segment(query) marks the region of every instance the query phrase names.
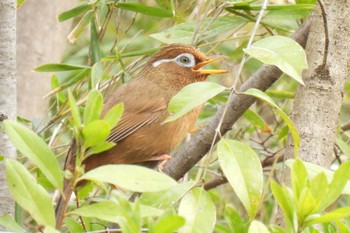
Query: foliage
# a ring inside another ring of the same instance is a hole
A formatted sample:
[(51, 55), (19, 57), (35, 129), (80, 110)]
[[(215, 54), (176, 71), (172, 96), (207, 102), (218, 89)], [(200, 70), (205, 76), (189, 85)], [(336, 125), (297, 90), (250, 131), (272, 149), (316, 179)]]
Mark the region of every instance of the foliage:
[[(302, 84), (301, 71), (307, 67), (305, 52), (299, 45), (288, 37), (314, 8), (316, 0), (300, 0), (293, 4), (269, 4), (257, 30), (252, 32), (261, 6), (258, 1), (228, 1), (224, 4), (214, 1), (205, 1), (202, 6), (190, 1), (142, 1), (124, 2), (95, 0), (83, 1), (77, 6), (58, 15), (59, 22), (73, 19), (74, 25), (67, 38), (73, 45), (67, 46), (69, 51), (62, 64), (45, 64), (33, 70), (40, 72), (54, 72), (52, 79), (52, 91), (47, 95), (52, 97), (51, 121), (42, 123), (40, 131), (35, 133), (18, 122), (5, 120), (5, 130), (13, 143), (21, 154), (20, 161), (6, 160), (7, 183), (14, 198), (21, 208), (17, 212), (29, 212), (30, 224), (23, 225), (24, 220), (18, 217), (15, 221), (7, 215), (0, 218), (0, 224), (11, 230), (20, 231), (25, 230), (55, 232), (54, 205), (50, 200), (51, 190), (63, 191), (63, 177), (73, 177), (76, 184), (88, 179), (97, 185), (88, 184), (78, 192), (79, 208), (72, 201), (67, 211), (64, 231), (74, 232), (102, 230), (110, 223), (117, 223), (122, 232), (139, 232), (143, 231), (155, 233), (176, 232), (317, 232), (324, 228), (326, 232), (350, 232), (348, 199), (341, 194), (348, 194), (349, 162), (343, 162), (335, 172), (315, 167), (298, 159), (285, 162), (291, 169), (291, 188), (272, 179), (275, 170), (281, 168), (277, 158), (282, 155), (288, 133), (292, 135), (296, 156), (300, 137), (288, 116), (297, 82)], [(205, 104), (199, 122), (214, 115), (219, 106), (223, 106), (230, 93), (236, 92), (236, 86), (231, 84), (233, 79), (243, 82), (263, 63), (276, 65), (292, 79), (284, 75), (266, 94), (254, 88), (240, 94), (253, 96), (260, 99), (242, 118), (225, 137), (221, 137), (217, 146), (195, 167), (188, 173), (188, 180), (177, 182), (164, 174), (147, 168), (130, 165), (107, 165), (84, 173), (81, 164), (85, 158), (119, 145), (106, 141), (112, 129), (121, 118), (125, 106), (119, 104), (106, 113), (102, 113), (104, 103), (103, 96), (132, 77), (145, 62), (144, 57), (154, 52), (160, 45), (175, 42), (196, 45), (209, 54), (214, 50), (225, 55), (228, 59), (219, 66), (224, 66), (232, 72), (225, 78), (210, 77), (210, 82), (190, 84), (174, 97), (168, 107), (170, 114), (169, 121), (177, 119), (198, 105)], [(67, 151), (66, 145), (73, 137), (77, 146), (76, 174), (71, 174), (58, 167)], [(347, 134), (340, 131), (336, 146), (348, 157), (350, 153)], [(282, 210), (285, 220), (285, 230), (271, 223), (278, 204)], [(223, 175), (229, 184), (207, 190), (206, 181), (224, 179)], [(250, 56), (240, 71), (237, 64), (247, 55)], [(143, 192), (133, 201), (128, 201), (134, 192)], [(250, 35), (256, 41), (247, 47)]]

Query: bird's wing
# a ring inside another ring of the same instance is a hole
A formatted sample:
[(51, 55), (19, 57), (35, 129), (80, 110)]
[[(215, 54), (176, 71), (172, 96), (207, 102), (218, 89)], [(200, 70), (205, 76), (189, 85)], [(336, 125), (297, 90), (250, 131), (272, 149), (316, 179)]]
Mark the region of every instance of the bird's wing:
[[(135, 91), (134, 82), (130, 82), (132, 83), (128, 83), (126, 87), (118, 93), (116, 93), (112, 98), (118, 102), (123, 102), (125, 107), (124, 112), (122, 118), (115, 128), (112, 129), (110, 135), (106, 141), (117, 142), (125, 138), (136, 131), (142, 127), (162, 118), (163, 118), (166, 113), (167, 105), (166, 99), (157, 93), (154, 92), (154, 88), (150, 87), (150, 85), (146, 85), (140, 90), (136, 94)], [(112, 105), (111, 103), (107, 103), (107, 105)]]
[(124, 113), (123, 117), (116, 127), (111, 130), (111, 133), (107, 140), (113, 142), (117, 142), (123, 139), (136, 131), (140, 128), (153, 122), (159, 119), (163, 113), (165, 109), (166, 111), (166, 106), (163, 108), (158, 108), (158, 110), (153, 110), (149, 109), (145, 111), (139, 112), (128, 112), (130, 111), (124, 112)]

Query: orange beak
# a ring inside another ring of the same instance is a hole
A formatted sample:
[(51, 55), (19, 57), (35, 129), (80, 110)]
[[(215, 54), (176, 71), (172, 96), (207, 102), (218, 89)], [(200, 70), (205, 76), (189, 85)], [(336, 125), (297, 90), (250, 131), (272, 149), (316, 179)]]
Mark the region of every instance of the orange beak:
[(192, 70), (199, 73), (200, 74), (206, 75), (215, 74), (221, 74), (229, 72), (226, 70), (201, 70), (199, 69), (206, 65), (217, 61), (223, 60), (223, 58), (214, 58), (212, 59), (211, 59), (204, 61), (200, 63), (199, 63), (192, 68)]

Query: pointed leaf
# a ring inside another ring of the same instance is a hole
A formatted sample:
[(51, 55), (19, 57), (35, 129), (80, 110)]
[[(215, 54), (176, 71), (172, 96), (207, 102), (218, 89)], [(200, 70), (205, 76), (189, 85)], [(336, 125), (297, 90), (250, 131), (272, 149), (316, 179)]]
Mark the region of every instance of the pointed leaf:
[(85, 13), (85, 14), (73, 29), (69, 34), (67, 38), (71, 43), (74, 43), (80, 35), (86, 28), (90, 22), (93, 16), (93, 10), (90, 10)]
[(275, 65), (279, 68), (284, 72), (300, 83), (304, 85), (301, 75), (302, 70), (308, 67), (307, 63), (306, 54), (302, 47), (296, 42), (294, 40), (287, 37), (279, 36), (272, 36), (260, 40), (252, 44), (251, 47), (244, 50), (248, 54), (266, 64)]
[(308, 176), (308, 174), (305, 167), (300, 159), (296, 159), (293, 165), (291, 173), (291, 177), (292, 189), (295, 197), (297, 201), (299, 197), (303, 189), (303, 188), (307, 186)]
[(244, 92), (244, 94), (250, 95), (260, 99), (267, 103), (268, 104), (276, 110), (276, 111), (282, 118), (286, 123), (288, 126), (292, 136), (294, 143), (294, 156), (297, 156), (297, 153), (299, 148), (300, 140), (297, 129), (296, 128), (293, 123), (289, 118), (274, 102), (270, 97), (260, 90), (253, 88), (251, 88)]
[(142, 204), (149, 205), (155, 207), (164, 209), (174, 205), (187, 193), (196, 185), (196, 183), (192, 181), (187, 181), (189, 182), (179, 183), (167, 190), (159, 192), (145, 193), (142, 194), (139, 200), (140, 200)]
[(50, 196), (43, 187), (37, 184), (32, 176), (23, 165), (18, 162), (14, 160), (8, 159), (6, 162), (6, 171), (7, 183), (8, 187), (16, 202), (24, 209), (30, 213), (33, 218), (39, 225), (50, 226), (55, 227), (55, 218), (54, 211)]
[[(101, 57), (101, 48), (100, 37), (97, 26), (96, 25), (96, 19), (93, 17), (90, 22), (90, 42), (91, 62), (94, 64), (100, 61)], [(91, 86), (94, 87), (96, 86)], [(91, 84), (93, 84), (92, 82)]]
[(315, 218), (314, 218), (310, 221), (307, 222), (307, 225), (311, 225), (317, 223), (328, 223), (333, 221), (342, 219), (350, 216), (350, 207), (343, 207), (334, 210), (328, 213), (326, 213), (319, 217)]
[(34, 71), (39, 72), (55, 72), (68, 71), (84, 69), (91, 69), (91, 67), (87, 66), (71, 64), (65, 64), (62, 63), (58, 64), (45, 64), (41, 66), (34, 68)]
[(110, 142), (104, 141), (106, 142), (102, 142), (90, 148), (89, 149), (86, 154), (86, 156), (88, 156), (100, 153), (104, 151), (106, 151), (112, 148), (116, 145), (116, 143)]
[(70, 213), (72, 214), (76, 214), (80, 216), (87, 217), (95, 217), (104, 221), (117, 223), (119, 222), (121, 218), (121, 214), (117, 204), (115, 202), (111, 201), (103, 201), (101, 202), (95, 203), (75, 209)]
[(350, 178), (350, 161), (347, 161), (340, 165), (340, 166), (335, 172), (332, 180), (328, 187), (328, 191), (325, 196), (320, 205), (320, 210), (323, 210), (333, 203), (340, 196), (343, 189), (347, 182)]
[(159, 17), (171, 17), (173, 16), (171, 12), (158, 8), (146, 5), (134, 3), (117, 3), (117, 6), (118, 8), (130, 11), (138, 12), (142, 14), (147, 15)]
[(123, 103), (119, 103), (111, 108), (106, 114), (103, 119), (109, 123), (112, 129), (113, 128), (114, 128), (120, 120), (122, 116), (124, 109), (124, 105)]
[(256, 112), (250, 109), (247, 109), (243, 115), (245, 118), (257, 128), (262, 130), (265, 133), (271, 134), (272, 132), (269, 126), (261, 116)]
[(101, 62), (96, 62), (93, 66), (91, 72), (91, 86), (92, 88), (96, 88), (98, 84), (102, 79), (103, 75), (103, 66)]
[(22, 233), (26, 233), (27, 231), (18, 224), (13, 217), (8, 214), (4, 214), (3, 216), (0, 216), (0, 225), (4, 227), (7, 230), (13, 232)]
[(282, 210), (283, 212), (287, 228), (287, 232), (289, 230), (293, 230), (297, 229), (296, 217), (296, 213), (293, 205), (294, 201), (291, 194), (286, 187), (282, 187), (272, 180), (270, 186), (271, 184), (271, 190), (278, 204)]
[(74, 97), (71, 91), (68, 88), (68, 97), (70, 109), (72, 114), (73, 122), (76, 127), (80, 127), (81, 125), (81, 120), (80, 113), (78, 107), (78, 106)]
[(84, 174), (79, 180), (87, 179), (89, 180), (109, 183), (114, 185), (131, 191), (138, 192), (156, 192), (168, 189), (175, 185), (176, 183), (173, 179), (166, 175), (150, 169), (144, 167), (133, 165), (105, 165), (92, 170)]
[(249, 228), (248, 233), (269, 233), (269, 231), (265, 225), (259, 221), (255, 220), (253, 220), (250, 225)]
[(89, 148), (89, 147), (97, 145), (104, 142), (108, 137), (110, 133), (110, 126), (108, 122), (103, 120), (95, 120), (90, 123), (83, 128), (82, 133), (82, 134), (84, 141), (83, 141), (85, 148)]
[(199, 106), (220, 93), (226, 89), (225, 87), (216, 83), (206, 82), (196, 82), (198, 83), (193, 83), (186, 86), (177, 94), (170, 100), (168, 107), (168, 111), (170, 115), (165, 121), (164, 123), (174, 121), (178, 119), (183, 116), (194, 108)]
[(215, 206), (209, 194), (202, 188), (195, 188), (187, 194), (181, 201), (179, 208), (179, 215), (185, 217), (186, 221), (185, 225), (179, 231), (179, 233), (196, 232), (213, 232), (216, 220), (216, 211)]
[(261, 164), (259, 159), (255, 152), (247, 145), (238, 141), (223, 139), (218, 143), (218, 156), (221, 168), (222, 168), (224, 173), (232, 187), (247, 211), (250, 218), (254, 219), (261, 197), (263, 186), (263, 177)]
[(58, 17), (57, 16), (59, 22), (62, 22), (77, 16), (83, 12), (87, 11), (87, 10), (91, 9), (92, 6), (93, 5), (84, 3), (84, 4), (78, 6), (71, 9), (67, 11), (65, 11), (59, 14)]
[(168, 216), (161, 219), (156, 223), (153, 229), (152, 233), (163, 233), (176, 232), (176, 230), (177, 230), (185, 224), (185, 220), (183, 217), (174, 215), (170, 215), (172, 216)]
[(103, 103), (103, 97), (101, 93), (99, 91), (95, 90), (91, 90), (89, 93), (88, 98), (84, 112), (84, 125), (87, 125), (93, 121), (98, 120), (100, 115), (102, 111)]
[(11, 141), (19, 151), (33, 163), (37, 166), (53, 186), (59, 190), (63, 190), (63, 176), (60, 169), (57, 159), (52, 151), (41, 138), (29, 129), (14, 121), (6, 120), (4, 123), (6, 132), (9, 137)]
[[(305, 166), (307, 170), (310, 177), (311, 178), (313, 178), (317, 176), (318, 174), (323, 173), (325, 174), (329, 183), (333, 180), (334, 175), (334, 171), (332, 171), (330, 170), (315, 164), (303, 161), (303, 163)], [(350, 195), (350, 182), (348, 181), (343, 189), (341, 193), (342, 194)], [(293, 159), (288, 159), (285, 163), (287, 166), (291, 168), (295, 160)], [(327, 187), (324, 187), (323, 191), (327, 191)]]
[(201, 21), (201, 25), (198, 29), (198, 22), (194, 21), (187, 21), (183, 23), (178, 24), (166, 30), (159, 33), (152, 34), (149, 36), (163, 43), (167, 44), (174, 43), (178, 43), (191, 44), (193, 40), (194, 34), (197, 33), (197, 38), (198, 42), (204, 41), (211, 38), (223, 33), (232, 32), (240, 28), (243, 24), (247, 22), (246, 20), (240, 17), (234, 16), (224, 16), (215, 18), (211, 17), (205, 19)]

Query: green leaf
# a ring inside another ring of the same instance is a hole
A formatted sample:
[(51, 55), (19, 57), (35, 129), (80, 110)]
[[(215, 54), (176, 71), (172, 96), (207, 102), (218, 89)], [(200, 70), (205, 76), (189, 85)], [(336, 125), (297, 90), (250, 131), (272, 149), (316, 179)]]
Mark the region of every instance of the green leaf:
[[(311, 163), (310, 163), (303, 161), (303, 163), (307, 169), (310, 178), (313, 178), (317, 176), (318, 174), (323, 173), (326, 175), (328, 183), (329, 182), (331, 182), (333, 180), (334, 176), (334, 172), (318, 165)], [(350, 182), (347, 182), (341, 193), (342, 194), (350, 195)], [(287, 166), (291, 168), (295, 160), (293, 159), (288, 159), (285, 163)], [(323, 190), (327, 190), (327, 186), (326, 188), (325, 186)]]
[(230, 231), (239, 232), (244, 232), (244, 223), (242, 218), (238, 212), (231, 206), (230, 205), (226, 205), (225, 207), (224, 216), (227, 224), (230, 228)]
[(16, 202), (24, 209), (30, 213), (33, 218), (39, 225), (50, 226), (55, 227), (55, 218), (53, 204), (52, 206), (50, 195), (46, 192), (44, 188), (36, 183), (31, 175), (23, 165), (18, 162), (14, 160), (8, 159), (6, 162), (6, 171), (7, 183), (8, 187)]
[(225, 139), (221, 139), (218, 145), (218, 158), (222, 169), (229, 182), (240, 200), (244, 206), (250, 218), (254, 219), (261, 197), (263, 186), (263, 177), (261, 164), (259, 159), (255, 152), (247, 145), (238, 141)]
[(176, 230), (177, 230), (185, 224), (185, 220), (183, 217), (174, 215), (172, 215), (160, 219), (154, 226), (152, 233), (163, 233), (176, 232)]
[(291, 99), (294, 99), (295, 97), (295, 92), (290, 91), (278, 90), (266, 90), (266, 92), (264, 92), (272, 98)]
[(87, 11), (87, 10), (91, 9), (92, 6), (93, 5), (84, 3), (84, 4), (78, 6), (67, 11), (65, 11), (59, 14), (58, 17), (57, 16), (59, 22), (62, 22), (77, 16), (83, 12)]
[(291, 173), (291, 181), (293, 193), (297, 201), (304, 187), (307, 187), (307, 183), (309, 180), (307, 171), (305, 167), (300, 159), (296, 159), (293, 165)]
[(51, 64), (45, 64), (41, 66), (39, 66), (33, 69), (34, 71), (39, 72), (54, 72), (69, 71), (83, 69), (91, 69), (91, 67), (87, 66), (71, 64), (57, 63), (53, 63)]
[(269, 126), (264, 120), (265, 119), (261, 118), (259, 114), (254, 111), (250, 109), (247, 109), (243, 115), (245, 118), (257, 128), (262, 130), (265, 133), (271, 134), (272, 132)]
[(274, 181), (272, 180), (270, 184), (271, 186), (271, 190), (278, 204), (282, 210), (284, 215), (285, 220), (287, 229), (287, 232), (291, 232), (297, 229), (297, 218), (296, 213), (294, 207), (294, 201), (290, 192), (285, 186), (281, 187)]
[[(315, 6), (314, 4), (277, 4), (275, 5), (268, 5), (266, 6), (266, 10), (273, 11), (292, 10), (314, 10)], [(239, 4), (235, 4), (234, 6), (230, 7), (228, 7), (228, 9), (241, 10), (261, 11), (261, 5), (240, 4)]]
[[(90, 57), (93, 64), (100, 61), (101, 57), (100, 39), (99, 34), (94, 17), (91, 18), (90, 27), (90, 47), (91, 55)], [(92, 87), (94, 87), (93, 85)]]
[(303, 222), (307, 216), (311, 214), (317, 210), (318, 206), (309, 188), (308, 187), (304, 187), (301, 191), (300, 195), (297, 201), (297, 213), (299, 221)]
[(85, 14), (73, 29), (69, 34), (67, 38), (71, 43), (74, 43), (80, 35), (86, 28), (91, 21), (91, 20), (93, 16), (94, 11), (92, 10), (90, 10), (85, 13)]
[[(61, 90), (60, 84), (56, 75), (53, 75), (51, 79), (51, 89), (54, 90), (59, 89)], [(67, 100), (65, 95), (61, 92), (58, 92), (57, 95), (58, 102), (63, 103)]]
[(55, 227), (50, 226), (46, 226), (43, 232), (44, 233), (60, 233), (60, 231), (56, 230)]
[(321, 201), (324, 197), (326, 195), (328, 186), (327, 177), (324, 172), (320, 172), (311, 180), (310, 185), (310, 190), (312, 194), (312, 195), (315, 199), (318, 207)]
[(111, 128), (113, 128), (117, 125), (121, 118), (124, 110), (124, 105), (123, 103), (119, 103), (111, 108), (106, 114), (103, 119), (104, 120), (108, 122), (110, 124)]
[(39, 168), (52, 185), (59, 190), (63, 190), (63, 176), (60, 169), (57, 159), (52, 151), (40, 137), (33, 132), (27, 128), (14, 121), (9, 120), (5, 120), (4, 123), (6, 132), (9, 137), (11, 141), (20, 152)]
[[(124, 210), (122, 210), (122, 206), (120, 202), (109, 201), (103, 201), (84, 206), (74, 210), (70, 213), (85, 217), (95, 217), (102, 220), (109, 222), (120, 223), (122, 222), (125, 215)], [(140, 205), (141, 217), (152, 217), (162, 215), (163, 211), (152, 207)], [(134, 203), (128, 203), (132, 209), (136, 208)]]
[(89, 149), (86, 154), (86, 156), (88, 156), (101, 153), (101, 152), (106, 151), (112, 148), (116, 145), (116, 143), (110, 142), (104, 141), (106, 142), (102, 142), (90, 148)]
[(350, 233), (350, 230), (348, 226), (343, 222), (339, 220), (337, 220), (336, 222), (337, 228), (338, 226), (339, 233)]
[(133, 165), (105, 165), (92, 170), (84, 174), (79, 180), (83, 180), (85, 179), (89, 180), (102, 182), (106, 182), (125, 189), (136, 192), (156, 192), (165, 190), (170, 188), (176, 184), (176, 183), (173, 179), (166, 175), (144, 167)]
[(210, 17), (205, 19), (201, 22), (200, 28), (197, 21), (191, 22), (185, 22), (174, 26), (166, 30), (159, 33), (152, 34), (149, 36), (155, 39), (166, 44), (174, 43), (178, 43), (191, 44), (193, 40), (194, 35), (197, 35), (198, 43), (209, 39), (215, 37), (220, 34), (224, 33), (233, 32), (241, 27), (244, 23), (248, 22), (246, 20), (240, 17), (232, 16), (224, 16), (220, 17), (215, 18)]
[(68, 96), (69, 104), (71, 112), (73, 118), (73, 122), (76, 127), (80, 127), (82, 123), (81, 124), (81, 119), (79, 110), (75, 99), (71, 91), (68, 88)]
[(102, 202), (95, 203), (75, 209), (70, 213), (85, 217), (95, 217), (99, 219), (104, 220), (108, 222), (112, 222), (117, 223), (121, 220), (121, 215), (119, 207), (115, 202), (111, 201), (100, 201)]
[(336, 138), (336, 144), (344, 154), (348, 157), (350, 157), (350, 148), (348, 144), (349, 143), (344, 142), (342, 139), (338, 138)]
[(179, 233), (196, 232), (213, 232), (216, 220), (216, 209), (214, 204), (209, 194), (202, 188), (195, 188), (185, 196), (181, 201), (179, 208), (179, 215), (185, 217), (186, 221), (185, 225), (178, 231)]
[(226, 89), (225, 87), (216, 83), (206, 82), (196, 82), (198, 83), (193, 83), (186, 86), (177, 94), (170, 100), (167, 111), (170, 113), (170, 116), (166, 119), (164, 123), (174, 121), (178, 119), (196, 107), (200, 106), (203, 103), (217, 95)]
[[(67, 79), (64, 83), (63, 82), (59, 88), (58, 86), (58, 91), (61, 91), (71, 86), (81, 80), (88, 75), (91, 70), (89, 69), (79, 69), (71, 72), (71, 73), (67, 78)], [(53, 91), (55, 91), (54, 89)]]
[(246, 53), (255, 58), (266, 64), (275, 65), (279, 68), (284, 72), (303, 85), (304, 85), (301, 75), (302, 70), (308, 68), (306, 54), (302, 47), (298, 43), (291, 39), (287, 37), (279, 36), (272, 36), (260, 40), (252, 44), (251, 47), (244, 50)]
[(17, 0), (17, 8), (21, 7), (25, 1), (26, 0)]
[(347, 182), (350, 178), (350, 161), (347, 161), (340, 165), (340, 166), (335, 172), (332, 180), (328, 187), (328, 191), (323, 199), (320, 204), (319, 210), (323, 210), (333, 203), (340, 196), (343, 189)]
[(110, 133), (110, 125), (107, 121), (101, 120), (95, 120), (90, 123), (83, 128), (82, 132), (84, 147), (87, 148), (97, 145), (105, 141), (108, 137)]
[(134, 3), (117, 3), (117, 5), (116, 5), (118, 8), (126, 10), (140, 13), (146, 15), (160, 17), (171, 17), (173, 16), (171, 12), (158, 8), (146, 5)]
[(329, 223), (333, 221), (342, 219), (347, 217), (350, 216), (350, 207), (341, 207), (343, 208), (338, 208), (334, 210), (319, 217), (315, 218), (307, 222), (307, 225), (311, 225), (317, 223)]
[(296, 128), (293, 123), (289, 118), (274, 102), (270, 97), (260, 90), (253, 88), (251, 88), (244, 92), (244, 94), (250, 95), (260, 99), (267, 103), (268, 104), (276, 110), (276, 111), (282, 118), (286, 123), (291, 133), (294, 143), (294, 156), (296, 157), (298, 152), (300, 141), (300, 139)]
[(15, 221), (13, 217), (8, 214), (3, 214), (5, 215), (0, 216), (0, 225), (4, 227), (7, 230), (12, 232), (23, 233), (28, 232), (23, 228)]
[(140, 198), (139, 200), (140, 200), (142, 204), (149, 205), (155, 207), (164, 209), (173, 206), (187, 193), (196, 185), (196, 183), (192, 181), (187, 181), (189, 182), (179, 183), (167, 190), (159, 192), (155, 192), (143, 193)]
[(84, 230), (83, 226), (79, 222), (74, 219), (70, 217), (65, 217), (64, 220), (64, 222), (67, 228), (68, 228), (68, 232), (84, 232)]
[(98, 84), (102, 79), (103, 75), (103, 66), (101, 62), (97, 62), (93, 65), (91, 73), (91, 86), (92, 88), (96, 88)]
[(255, 220), (253, 220), (250, 225), (249, 228), (248, 233), (269, 233), (269, 231), (265, 225), (259, 221)]
[(103, 103), (103, 97), (102, 95), (99, 91), (95, 90), (91, 90), (89, 93), (88, 98), (84, 112), (84, 125), (87, 125), (94, 121), (98, 120), (102, 111)]

